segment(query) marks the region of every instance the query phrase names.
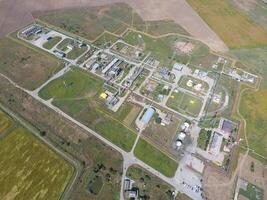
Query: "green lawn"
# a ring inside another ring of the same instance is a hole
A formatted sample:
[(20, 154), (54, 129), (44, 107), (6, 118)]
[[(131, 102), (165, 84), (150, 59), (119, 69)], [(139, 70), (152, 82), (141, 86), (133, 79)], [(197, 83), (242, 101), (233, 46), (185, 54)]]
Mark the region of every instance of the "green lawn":
[(87, 46), (84, 46), (80, 47), (75, 47), (65, 56), (69, 59), (72, 59), (73, 60), (77, 58), (83, 54), (88, 48)]
[(200, 111), (203, 104), (202, 100), (198, 98), (180, 91), (178, 92), (173, 92), (169, 98), (166, 105), (171, 108), (179, 112), (190, 115), (191, 116), (197, 117)]
[(73, 43), (73, 39), (67, 38), (64, 39), (64, 40), (60, 42), (57, 46), (58, 49), (62, 51), (66, 51), (67, 49), (67, 45)]
[(200, 133), (199, 134), (198, 141), (197, 141), (198, 143), (198, 147), (204, 150), (206, 150), (210, 140), (212, 134), (211, 131), (206, 131), (205, 129), (201, 129)]
[(149, 165), (163, 174), (168, 177), (173, 177), (175, 173), (178, 166), (178, 163), (156, 148), (144, 140), (145, 139), (140, 138), (134, 151), (135, 156)]
[(62, 193), (63, 192), (73, 173), (74, 169), (64, 160), (51, 150), (45, 145), (39, 141), (24, 128), (19, 127), (12, 132), (0, 141), (0, 158), (1, 156), (0, 169), (1, 173), (0, 180), (0, 199), (26, 199), (33, 198), (46, 200), (48, 199), (52, 199), (56, 200), (60, 198)]
[(104, 105), (97, 101), (99, 92), (102, 90), (103, 81), (84, 71), (78, 69), (74, 69), (63, 76), (53, 81), (42, 90), (41, 90), (39, 94), (43, 99), (47, 99), (54, 98), (52, 103), (84, 124), (90, 128), (96, 131), (115, 144), (127, 151), (130, 151), (132, 147), (136, 137), (134, 131), (127, 127), (120, 121), (121, 117), (125, 115), (124, 112), (128, 112), (126, 107), (126, 111), (119, 111), (122, 112), (121, 116), (107, 112), (107, 110), (103, 107)]
[(248, 183), (246, 190), (245, 190), (241, 188), (240, 187), (239, 193), (248, 198), (248, 200), (263, 200), (264, 191), (256, 186), (252, 184)]
[(49, 50), (53, 48), (56, 44), (60, 42), (62, 38), (60, 36), (56, 36), (52, 38), (43, 44), (43, 46), (44, 48)]
[(108, 44), (110, 45), (119, 39), (118, 38), (118, 37), (115, 36), (108, 33), (104, 33), (93, 42), (94, 45), (102, 47), (103, 46)]

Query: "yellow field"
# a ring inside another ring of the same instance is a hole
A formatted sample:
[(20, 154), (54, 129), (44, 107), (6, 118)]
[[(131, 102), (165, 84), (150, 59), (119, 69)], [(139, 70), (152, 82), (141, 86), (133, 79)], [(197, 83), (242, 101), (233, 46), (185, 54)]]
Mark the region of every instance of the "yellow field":
[(6, 114), (0, 111), (0, 134), (5, 130), (11, 127), (12, 125), (12, 120), (9, 118), (8, 118)]
[(267, 31), (250, 20), (243, 12), (238, 10), (232, 6), (228, 0), (187, 0), (189, 3), (197, 12), (207, 23), (224, 41), (230, 48), (253, 47), (267, 44)]
[(34, 199), (55, 200), (59, 199), (73, 172), (73, 168), (45, 145), (39, 141), (25, 129), (20, 127), (8, 134), (4, 139), (0, 140), (0, 193), (0, 200), (19, 199)]

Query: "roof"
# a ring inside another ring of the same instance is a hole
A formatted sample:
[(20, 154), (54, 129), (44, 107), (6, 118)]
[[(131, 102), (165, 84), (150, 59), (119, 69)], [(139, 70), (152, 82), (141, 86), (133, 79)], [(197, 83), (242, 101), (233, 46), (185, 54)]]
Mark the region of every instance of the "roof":
[(222, 130), (225, 131), (229, 133), (231, 133), (232, 129), (232, 122), (228, 121), (229, 120), (224, 120), (222, 126)]
[(119, 60), (118, 58), (114, 58), (102, 71), (103, 75), (104, 74)]
[(101, 98), (106, 99), (107, 99), (108, 95), (105, 93), (101, 93), (100, 96)]
[(151, 119), (155, 112), (155, 109), (153, 107), (149, 107), (146, 111), (142, 117), (141, 121), (145, 124), (149, 124), (148, 123)]

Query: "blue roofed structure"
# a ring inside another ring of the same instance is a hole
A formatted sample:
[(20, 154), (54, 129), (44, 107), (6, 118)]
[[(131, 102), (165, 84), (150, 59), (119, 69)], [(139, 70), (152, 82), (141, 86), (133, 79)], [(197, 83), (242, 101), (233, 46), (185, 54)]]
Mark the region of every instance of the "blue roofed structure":
[(142, 123), (146, 124), (150, 123), (149, 122), (153, 116), (156, 110), (152, 107), (149, 107), (144, 114), (141, 120)]

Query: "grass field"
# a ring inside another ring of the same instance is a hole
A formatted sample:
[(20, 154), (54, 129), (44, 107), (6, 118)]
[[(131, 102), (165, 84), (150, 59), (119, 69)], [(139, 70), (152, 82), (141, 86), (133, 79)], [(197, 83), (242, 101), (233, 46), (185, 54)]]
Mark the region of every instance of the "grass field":
[(63, 67), (63, 65), (58, 63), (60, 62), (53, 57), (40, 53), (10, 39), (5, 37), (0, 39), (0, 73), (4, 74), (23, 87), (27, 89), (32, 90), (38, 87), (50, 77), (51, 77), (53, 73), (57, 71)]
[[(209, 51), (208, 47), (203, 44), (199, 42), (193, 41), (189, 39), (183, 37), (175, 36), (170, 36), (162, 37), (155, 39), (151, 37), (144, 34), (141, 34), (137, 32), (131, 31), (124, 37), (124, 41), (134, 46), (145, 49), (145, 53), (147, 52), (151, 52), (154, 57), (161, 62), (162, 66), (164, 64), (168, 67), (172, 67), (170, 65), (172, 61), (182, 62), (183, 63), (187, 63), (190, 59), (194, 59), (202, 57), (208, 54), (210, 52)], [(174, 53), (176, 50), (175, 51), (174, 44), (179, 41), (182, 42), (189, 42), (193, 43), (195, 47), (189, 56), (189, 54), (180, 54)], [(139, 37), (141, 36), (142, 38)]]
[(266, 146), (267, 142), (267, 107), (266, 102), (267, 94), (267, 90), (259, 90), (261, 91), (257, 92), (248, 91), (244, 93), (241, 99), (240, 110), (241, 114), (243, 115), (247, 122), (247, 135), (250, 147), (251, 148), (256, 152), (262, 155), (267, 155), (267, 150)]
[(45, 43), (43, 45), (44, 48), (49, 50), (53, 48), (56, 44), (60, 42), (62, 38), (59, 36), (55, 36), (57, 37), (54, 37), (49, 40)]
[(16, 129), (3, 139), (0, 142), (0, 155), (1, 159), (0, 166), (0, 170), (2, 174), (0, 178), (0, 199), (29, 199), (30, 196), (33, 199), (59, 199), (73, 172), (73, 168), (51, 150), (47, 148), (44, 144), (40, 142), (25, 129), (20, 127)]
[(109, 45), (108, 46), (112, 44), (113, 43), (118, 40), (118, 37), (115, 36), (105, 32), (106, 33), (104, 33), (93, 42), (93, 44), (100, 47), (104, 47), (105, 45)]
[(98, 8), (86, 8), (78, 9), (60, 10), (48, 12), (41, 16), (38, 16), (38, 20), (39, 19), (53, 25), (61, 28), (67, 31), (81, 36), (87, 38), (85, 39), (93, 40), (103, 32), (106, 30), (110, 32), (115, 32), (119, 29), (125, 26), (123, 22), (119, 20), (114, 19), (108, 15), (112, 14), (110, 12), (114, 12), (112, 8), (105, 11), (104, 7), (100, 7)]
[(181, 120), (173, 116), (171, 121), (170, 124), (165, 124), (167, 125), (163, 126), (160, 124), (156, 123), (156, 117), (155, 117), (151, 120), (149, 124), (142, 133), (143, 135), (147, 137), (147, 139), (160, 149), (162, 149), (166, 151), (170, 154), (174, 156), (173, 157), (177, 159), (177, 151), (175, 150), (174, 149), (172, 145), (177, 131), (179, 126), (181, 122)]
[[(267, 47), (261, 47), (263, 48), (245, 49), (241, 49), (231, 50), (230, 53), (239, 59), (242, 63), (246, 65), (246, 69), (244, 70), (249, 70), (253, 73), (261, 75), (263, 79), (262, 79), (259, 91), (255, 92), (251, 91), (245, 91), (241, 97), (241, 101), (239, 109), (241, 113), (244, 117), (247, 123), (247, 131), (246, 131), (250, 148), (254, 149), (256, 152), (262, 155), (266, 155), (267, 153), (266, 145), (267, 141), (267, 131), (266, 133), (267, 128), (266, 124), (267, 118), (266, 111), (267, 109), (265, 101), (267, 97), (267, 67), (266, 69), (267, 63)], [(244, 139), (244, 134), (240, 136)]]
[(264, 191), (256, 186), (252, 184), (248, 183), (246, 190), (245, 190), (241, 188), (240, 188), (239, 192), (239, 196), (241, 194), (243, 196), (249, 199), (250, 200), (263, 200)]
[(70, 59), (74, 60), (80, 56), (84, 53), (85, 53), (85, 52), (88, 48), (87, 46), (84, 46), (80, 47), (75, 47), (65, 56), (69, 59)]
[(199, 134), (198, 140), (197, 141), (198, 143), (198, 147), (204, 150), (208, 149), (207, 148), (212, 134), (211, 135), (211, 131), (207, 131), (204, 129), (202, 129)]
[(154, 147), (143, 139), (140, 138), (134, 151), (135, 156), (149, 165), (163, 174), (168, 177), (173, 177), (175, 173), (178, 166), (178, 163), (156, 148)]
[(224, 1), (218, 0), (209, 1), (207, 0), (197, 0), (199, 1), (191, 0), (187, 0), (190, 4), (197, 12), (207, 23), (224, 41), (230, 48), (253, 47), (267, 44), (267, 30), (265, 30), (256, 24), (247, 16), (241, 11), (237, 9), (231, 4), (229, 0)]
[(124, 125), (120, 120), (120, 118), (116, 119), (116, 117), (109, 113), (104, 109), (102, 104), (95, 99), (99, 98), (96, 96), (102, 87), (103, 81), (93, 76), (86, 72), (82, 71), (78, 69), (73, 69), (73, 71), (66, 73), (64, 76), (57, 79), (41, 90), (39, 94), (42, 98), (47, 99), (53, 98), (53, 104), (83, 123), (87, 126), (93, 129), (115, 144), (124, 149), (128, 151), (130, 150), (134, 142), (136, 136), (134, 132), (129, 128)]
[(12, 126), (13, 122), (14, 121), (10, 119), (5, 113), (0, 110), (0, 134)]
[(172, 194), (169, 192), (174, 190), (174, 188), (155, 176), (139, 166), (136, 165), (130, 166), (127, 171), (127, 177), (128, 177), (135, 181), (134, 185), (132, 186), (137, 187), (138, 187), (140, 192), (140, 196), (144, 196), (145, 195), (149, 197), (149, 199), (167, 200), (171, 200), (170, 194)]
[(59, 43), (56, 47), (60, 50), (62, 51), (66, 51), (68, 49), (67, 46), (68, 44), (73, 43), (73, 39), (67, 38), (64, 39), (64, 40)]
[(167, 102), (166, 105), (171, 108), (179, 112), (191, 115), (192, 116), (197, 117), (201, 109), (203, 103), (201, 99), (179, 91), (178, 93), (174, 92), (172, 93)]

